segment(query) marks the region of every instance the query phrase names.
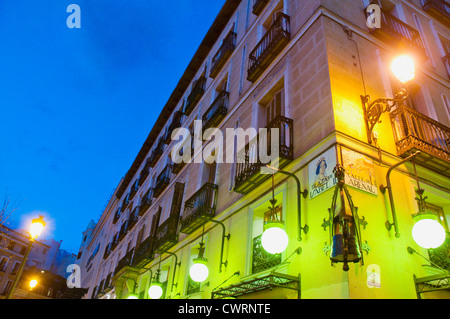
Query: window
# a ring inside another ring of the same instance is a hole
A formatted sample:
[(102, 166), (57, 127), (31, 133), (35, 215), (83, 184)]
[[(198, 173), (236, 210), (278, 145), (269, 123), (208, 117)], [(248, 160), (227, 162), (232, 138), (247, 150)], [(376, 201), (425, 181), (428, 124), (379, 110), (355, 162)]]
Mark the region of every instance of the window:
[(0, 262), (0, 271), (4, 271), (2, 272), (6, 271), (7, 261), (8, 263), (8, 258), (4, 257), (3, 256)]
[(14, 265), (12, 272), (12, 273), (14, 276), (17, 272), (19, 268), (21, 263), (20, 262), (16, 262)]
[(250, 251), (248, 267), (248, 272), (251, 274), (262, 272), (281, 264), (282, 258), (282, 254), (271, 254), (265, 251), (261, 243), (261, 237), (264, 231), (264, 226), (275, 214), (277, 220), (285, 220), (285, 213), (283, 205), (283, 200), (284, 192), (280, 190), (275, 190), (276, 209), (273, 213), (269, 208), (271, 205), (268, 199), (271, 199), (272, 193), (266, 196), (252, 208), (251, 221), (251, 231), (248, 251)]
[(9, 292), (12, 286), (12, 282), (11, 281), (7, 281), (7, 282), (2, 293), (2, 295), (7, 295)]

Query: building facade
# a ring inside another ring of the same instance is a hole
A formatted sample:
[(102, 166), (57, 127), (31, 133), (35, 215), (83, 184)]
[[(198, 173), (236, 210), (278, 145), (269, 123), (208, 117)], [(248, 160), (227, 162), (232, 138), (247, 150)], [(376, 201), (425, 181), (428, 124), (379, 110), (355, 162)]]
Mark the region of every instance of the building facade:
[[(364, 0), (233, 0), (225, 3), (155, 123), (139, 153), (118, 186), (98, 222), (91, 225), (78, 256), (82, 288), (89, 288), (85, 298), (126, 298), (132, 295), (147, 300), (152, 282), (158, 281), (163, 287), (163, 298), (448, 298), (450, 186), (450, 66), (448, 61), (450, 46), (450, 6), (445, 0), (382, 0), (371, 2)], [(436, 249), (421, 248), (412, 238), (413, 215), (423, 208), (425, 202), (447, 233), (447, 241)], [(272, 220), (282, 221), (289, 240), (283, 253), (270, 254), (262, 246), (262, 233)], [(408, 95), (398, 93), (405, 86), (391, 73), (390, 64), (393, 58), (406, 52), (416, 60), (415, 79), (406, 83)], [(207, 279), (199, 283), (192, 279), (189, 270), (199, 256), (205, 258), (209, 271)], [(282, 170), (261, 171), (261, 165), (269, 163)], [(339, 254), (337, 238), (346, 238)], [(270, 152), (260, 151), (267, 140)], [(179, 163), (178, 157), (188, 158), (192, 160)], [(187, 142), (180, 151), (180, 139)]]

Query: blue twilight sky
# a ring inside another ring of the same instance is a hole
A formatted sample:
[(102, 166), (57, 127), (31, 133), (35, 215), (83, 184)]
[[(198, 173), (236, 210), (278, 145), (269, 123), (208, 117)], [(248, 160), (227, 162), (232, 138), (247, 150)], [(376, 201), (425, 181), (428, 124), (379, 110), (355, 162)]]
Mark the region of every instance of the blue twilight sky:
[[(0, 201), (6, 195), (17, 208), (8, 222), (11, 228), (24, 228), (28, 220), (42, 213), (49, 224), (43, 237), (63, 240), (62, 248), (77, 254), (82, 234), (91, 218), (98, 219), (112, 192), (131, 165), (166, 102), (209, 28), (226, 0), (68, 0), (27, 1), (5, 0), (0, 2), (0, 107), (1, 113), (0, 134)], [(68, 4), (78, 4), (81, 10), (81, 29), (71, 29), (66, 26)]]

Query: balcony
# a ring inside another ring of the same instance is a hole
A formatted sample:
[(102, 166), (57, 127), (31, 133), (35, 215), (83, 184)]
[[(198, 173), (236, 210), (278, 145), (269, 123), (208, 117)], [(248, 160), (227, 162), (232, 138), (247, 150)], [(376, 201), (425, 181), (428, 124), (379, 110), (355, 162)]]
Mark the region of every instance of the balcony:
[(187, 117), (189, 115), (197, 104), (203, 95), (205, 90), (206, 80), (207, 79), (203, 76), (202, 76), (193, 83), (192, 90), (186, 101), (186, 103), (184, 109), (184, 113)]
[(211, 78), (215, 78), (218, 74), (231, 55), (234, 49), (236, 44), (236, 33), (230, 31), (223, 41), (221, 46), (215, 55), (212, 60), (210, 75)]
[(178, 216), (170, 216), (157, 228), (154, 240), (154, 251), (157, 253), (161, 253), (167, 250), (178, 242), (177, 228), (178, 226)]
[(270, 1), (268, 0), (254, 0), (253, 5), (252, 13), (256, 15), (259, 15), (265, 7)]
[(123, 223), (120, 229), (118, 236), (118, 242), (119, 242), (126, 236), (128, 232), (128, 228), (127, 226), (128, 220), (124, 222)]
[(116, 274), (124, 268), (128, 266), (131, 267), (134, 253), (134, 248), (133, 248), (122, 258), (119, 261), (115, 269), (114, 275), (115, 274)]
[(217, 197), (218, 185), (210, 183), (205, 183), (199, 190), (186, 201), (183, 214), (181, 221), (181, 228), (180, 232), (189, 234), (196, 230), (199, 227), (215, 216), (216, 205)]
[(121, 212), (121, 208), (119, 207), (116, 211), (114, 215), (113, 222), (114, 225), (118, 220), (120, 218)]
[(121, 208), (121, 212), (125, 211), (125, 210), (128, 206), (128, 205), (130, 202), (129, 198), (129, 194), (128, 194), (123, 198), (122, 203), (120, 210)]
[(149, 207), (151, 206), (153, 198), (153, 188), (149, 188), (145, 194), (143, 196), (141, 200), (139, 212), (138, 211), (139, 216), (143, 216)]
[(430, 118), (425, 115), (406, 106), (400, 106), (390, 113), (391, 124), (392, 124), (397, 151), (397, 155), (405, 158), (416, 151), (421, 151), (421, 154), (415, 156), (414, 161), (418, 164), (450, 177), (450, 128)]
[(440, 21), (448, 27), (450, 27), (450, 3), (444, 0), (423, 0), (422, 3), (423, 9), (429, 13), (431, 15)]
[(426, 59), (426, 54), (424, 46), (418, 31), (381, 8), (381, 27), (379, 28), (370, 29), (370, 31), (373, 35), (391, 45), (399, 49), (412, 49), (415, 54), (417, 52), (418, 59)]
[(167, 128), (166, 133), (164, 137), (164, 143), (166, 144), (170, 144), (171, 140), (171, 135), (174, 130), (181, 127), (182, 125), (183, 116), (184, 116), (183, 112), (179, 111), (178, 111), (174, 113), (174, 115), (170, 124)]
[(289, 16), (282, 13), (279, 13), (276, 19), (269, 28), (266, 33), (251, 52), (249, 56), (248, 72), (247, 79), (252, 82), (255, 82), (258, 78), (288, 43), (290, 39)]
[(209, 128), (218, 126), (223, 119), (226, 115), (228, 110), (229, 98), (229, 92), (222, 90), (208, 109), (204, 114), (202, 118), (203, 124), (202, 123), (203, 129), (203, 133)]
[(270, 152), (271, 148), (271, 128), (278, 129), (279, 135), (278, 145), (279, 145), (278, 167), (282, 168), (293, 160), (293, 120), (282, 116), (277, 116), (267, 127), (267, 136), (258, 136), (247, 144), (238, 154), (238, 159), (236, 166), (235, 184), (234, 191), (243, 194), (247, 194), (271, 176), (268, 174), (261, 174), (260, 171), (261, 165), (266, 164), (261, 162), (259, 158), (259, 147), (260, 140), (267, 141), (267, 152)]
[(261, 243), (261, 235), (254, 238), (253, 241), (252, 265), (252, 274), (254, 274), (268, 269), (280, 264), (282, 260), (281, 254), (271, 254), (265, 251)]
[(153, 192), (153, 196), (156, 198), (162, 193), (169, 184), (170, 183), (170, 179), (172, 172), (172, 166), (171, 164), (167, 164), (163, 170), (158, 176), (156, 180)]
[(157, 143), (157, 144), (153, 149), (151, 153), (149, 159), (148, 157), (147, 164), (150, 166), (148, 167), (153, 167), (161, 156), (164, 150), (164, 139), (162, 138), (160, 138)]
[(148, 176), (150, 172), (150, 167), (147, 160), (145, 164), (140, 173), (138, 181), (138, 186), (140, 187), (144, 183)]
[(138, 189), (139, 189), (138, 180), (136, 180), (132, 186), (131, 185), (130, 192), (128, 198), (129, 201), (131, 201), (136, 193), (137, 193)]
[(127, 224), (127, 232), (129, 232), (135, 225), (139, 219), (139, 213), (140, 207), (138, 206), (136, 206), (131, 213), (128, 219)]
[(135, 253), (133, 259), (133, 266), (137, 268), (141, 268), (143, 267), (149, 262), (154, 259), (153, 258), (154, 254), (153, 253), (153, 240), (152, 236), (149, 236), (142, 242), (139, 245), (135, 250)]

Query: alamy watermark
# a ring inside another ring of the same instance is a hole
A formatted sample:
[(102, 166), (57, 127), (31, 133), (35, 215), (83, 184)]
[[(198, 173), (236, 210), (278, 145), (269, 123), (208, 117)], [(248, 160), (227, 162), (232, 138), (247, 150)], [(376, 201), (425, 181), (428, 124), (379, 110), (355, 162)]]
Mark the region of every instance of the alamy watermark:
[(371, 4), (366, 8), (367, 18), (366, 22), (368, 27), (368, 28), (373, 29), (377, 28), (381, 28), (381, 9), (379, 5), (377, 4)]

